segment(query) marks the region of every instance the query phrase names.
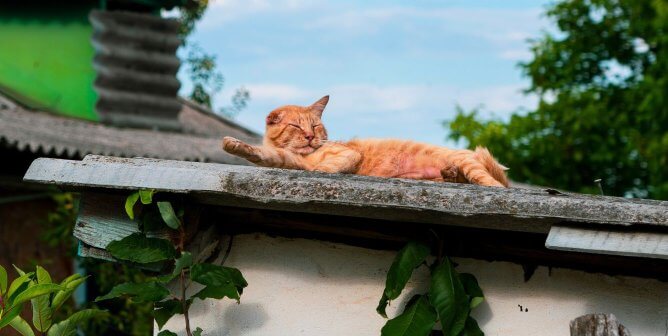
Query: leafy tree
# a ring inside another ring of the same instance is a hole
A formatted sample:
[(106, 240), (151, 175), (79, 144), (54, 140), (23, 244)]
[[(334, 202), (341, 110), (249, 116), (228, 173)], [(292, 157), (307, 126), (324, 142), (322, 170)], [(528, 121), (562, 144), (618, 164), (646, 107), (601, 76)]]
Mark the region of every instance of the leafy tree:
[[(222, 90), (224, 82), (224, 78), (221, 72), (217, 68), (216, 57), (212, 54), (206, 53), (200, 46), (195, 43), (187, 43), (187, 37), (191, 34), (195, 27), (195, 23), (202, 17), (208, 5), (208, 0), (188, 0), (185, 5), (181, 8), (180, 14), (181, 27), (180, 32), (183, 39), (183, 44), (188, 50), (185, 60), (188, 75), (193, 85), (192, 91), (189, 95), (189, 99), (210, 108), (213, 106), (212, 98), (214, 95)], [(235, 116), (245, 108), (250, 98), (250, 92), (245, 88), (240, 86), (236, 91), (231, 100), (231, 105), (219, 109), (219, 113), (231, 118)]]
[(205, 53), (203, 49), (198, 44), (190, 44), (188, 55), (185, 60), (187, 65), (187, 69), (188, 75), (193, 84), (193, 89), (189, 96), (190, 100), (211, 108), (212, 104), (212, 95), (218, 92), (222, 89), (224, 83), (224, 79), (222, 75), (216, 68), (216, 60), (214, 55)]
[(554, 21), (559, 31), (555, 33), (544, 33), (541, 38), (531, 41), (532, 60), (519, 65), (532, 84), (525, 92), (539, 95), (538, 108), (527, 113), (516, 113), (508, 120), (480, 120), (475, 111), (465, 112), (460, 109), (454, 119), (445, 124), (451, 129), (448, 138), (467, 141), (471, 146), (479, 144), (487, 146), (505, 164), (511, 167), (510, 176), (516, 181), (553, 186), (586, 193), (597, 193), (599, 189), (593, 180), (601, 178), (604, 192), (613, 195), (668, 199), (668, 64), (668, 0), (574, 0), (557, 2), (547, 10), (547, 17)]

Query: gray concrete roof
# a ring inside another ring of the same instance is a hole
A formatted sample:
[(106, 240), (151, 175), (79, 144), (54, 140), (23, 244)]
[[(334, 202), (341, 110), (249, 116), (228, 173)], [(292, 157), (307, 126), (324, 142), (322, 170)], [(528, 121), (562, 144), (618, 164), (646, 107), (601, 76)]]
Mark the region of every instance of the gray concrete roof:
[(555, 193), (551, 190), (514, 188), (504, 189), (470, 185), (311, 172), (229, 165), (147, 159), (128, 159), (89, 155), (82, 161), (47, 159), (36, 159), (24, 177), (26, 181), (59, 185), (64, 188), (85, 191), (154, 189), (163, 192), (187, 195), (192, 201), (204, 204), (308, 213), (475, 228), (550, 234), (548, 247), (562, 250), (668, 259), (668, 202), (566, 193)]

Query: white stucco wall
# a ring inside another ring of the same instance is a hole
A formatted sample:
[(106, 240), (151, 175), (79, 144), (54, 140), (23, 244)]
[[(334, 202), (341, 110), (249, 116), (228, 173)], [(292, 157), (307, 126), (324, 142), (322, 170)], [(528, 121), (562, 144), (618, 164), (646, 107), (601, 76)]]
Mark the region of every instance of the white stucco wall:
[[(384, 287), (385, 275), (396, 252), (380, 251), (318, 241), (299, 239), (273, 238), (262, 235), (243, 235), (235, 237), (231, 254), (226, 264), (240, 269), (249, 283), (242, 296), (240, 306), (231, 300), (196, 301), (191, 310), (192, 326), (204, 328), (204, 335), (378, 335), (386, 320), (376, 314), (375, 309)], [(529, 282), (524, 283), (521, 265), (503, 262), (489, 262), (457, 258), (459, 272), (469, 272), (476, 275), (487, 299), (473, 314), (487, 336), (569, 336), (568, 324), (571, 319), (584, 314), (596, 312), (613, 313), (636, 336), (665, 336), (668, 328), (668, 283), (631, 277), (616, 277), (554, 268), (549, 276), (547, 267), (539, 267)], [(403, 295), (403, 299), (409, 298), (412, 292), (425, 288), (426, 269), (422, 267)], [(177, 314), (166, 327), (183, 335), (183, 318)], [(395, 302), (388, 311), (388, 316), (393, 317), (399, 304)], [(528, 312), (520, 312), (518, 305), (528, 308)]]

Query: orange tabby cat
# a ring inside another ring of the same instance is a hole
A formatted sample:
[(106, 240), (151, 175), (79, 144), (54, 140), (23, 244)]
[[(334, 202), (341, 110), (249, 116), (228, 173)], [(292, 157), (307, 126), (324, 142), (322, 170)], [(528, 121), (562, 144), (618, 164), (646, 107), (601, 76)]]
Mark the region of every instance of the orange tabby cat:
[(346, 142), (332, 142), (327, 140), (327, 132), (320, 119), (330, 97), (325, 96), (310, 106), (306, 107), (290, 105), (277, 108), (266, 117), (266, 132), (263, 146), (253, 146), (231, 137), (224, 137), (223, 148), (228, 152), (246, 159), (261, 166), (318, 171), (333, 173), (348, 173), (373, 176), (470, 183), (486, 186), (507, 187), (508, 183), (504, 170), (508, 169), (498, 163), (485, 148), (479, 147), (474, 151), (466, 150), (454, 150), (438, 146), (403, 140), (387, 139), (374, 139), (354, 140)]

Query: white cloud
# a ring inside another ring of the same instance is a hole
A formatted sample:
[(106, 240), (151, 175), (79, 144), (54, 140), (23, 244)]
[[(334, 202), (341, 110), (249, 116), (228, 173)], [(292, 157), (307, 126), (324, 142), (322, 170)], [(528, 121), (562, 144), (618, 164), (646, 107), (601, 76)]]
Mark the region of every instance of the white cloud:
[(267, 12), (276, 13), (288, 12), (302, 10), (317, 6), (321, 2), (317, 0), (212, 0), (204, 16), (197, 27), (206, 30), (210, 30), (235, 20), (247, 19), (254, 15)]
[[(531, 108), (537, 101), (532, 97), (523, 96), (521, 85), (505, 85), (468, 89), (464, 89), (441, 85), (435, 86), (421, 85), (380, 86), (365, 84), (338, 85), (323, 89), (309, 89), (287, 84), (264, 83), (244, 85), (251, 92), (251, 104), (256, 105), (270, 105), (275, 107), (286, 104), (299, 104), (304, 105), (316, 100), (325, 95), (330, 95), (330, 109), (335, 108), (341, 113), (345, 115), (367, 111), (372, 114), (376, 113), (399, 112), (413, 113), (418, 110), (436, 114), (450, 110), (457, 104), (466, 109), (471, 109), (482, 106), (486, 110), (502, 115), (513, 111), (522, 106)], [(229, 97), (227, 92), (225, 97), (219, 97), (220, 101), (224, 101)]]
[(435, 9), (394, 6), (396, 7), (384, 7), (347, 11), (324, 16), (310, 22), (305, 23), (306, 28), (314, 28), (340, 30), (350, 33), (363, 33), (380, 29), (382, 25), (387, 24), (395, 25), (411, 21), (420, 22), (430, 20), (438, 24), (443, 31), (450, 31), (486, 39), (492, 42), (500, 43), (511, 42), (522, 42), (533, 35), (544, 23), (540, 15), (541, 8), (529, 8), (520, 10), (477, 8), (445, 8)]

